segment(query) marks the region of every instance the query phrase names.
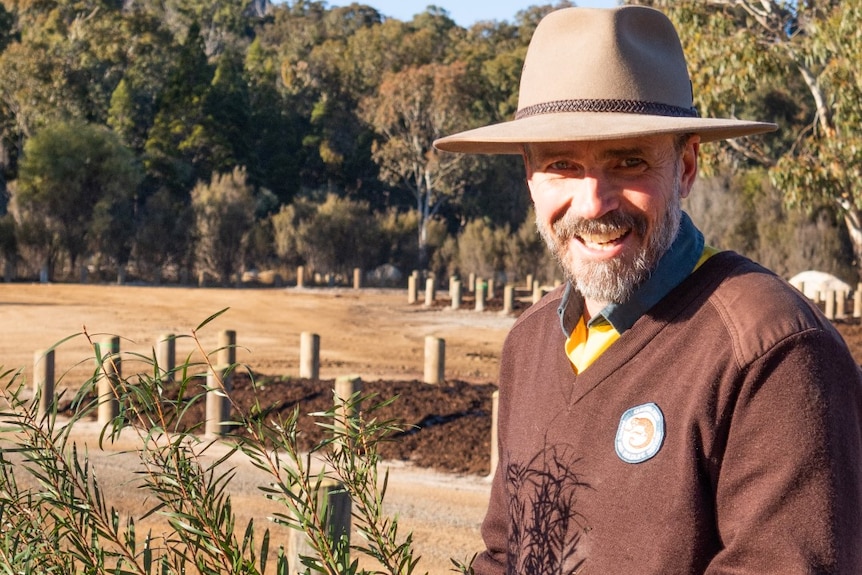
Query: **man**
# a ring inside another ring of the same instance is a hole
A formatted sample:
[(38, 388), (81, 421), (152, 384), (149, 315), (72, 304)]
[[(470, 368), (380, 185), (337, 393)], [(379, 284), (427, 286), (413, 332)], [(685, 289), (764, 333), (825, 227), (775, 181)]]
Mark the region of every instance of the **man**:
[(516, 119), (442, 138), (434, 143), (441, 150), (471, 153), (523, 154), (539, 231), (565, 271), (568, 282), (522, 314), (507, 337), (500, 369), (499, 458), (483, 532), (487, 548), (474, 563), (475, 573), (738, 574), (862, 573), (862, 377), (841, 337), (812, 304), (778, 277), (739, 255), (712, 249), (679, 205), (695, 183), (700, 143), (774, 130), (773, 124), (727, 119), (701, 119), (693, 108), (689, 75), (676, 31), (663, 13), (646, 7), (630, 6), (612, 10), (570, 8), (551, 13), (538, 25), (525, 58)]

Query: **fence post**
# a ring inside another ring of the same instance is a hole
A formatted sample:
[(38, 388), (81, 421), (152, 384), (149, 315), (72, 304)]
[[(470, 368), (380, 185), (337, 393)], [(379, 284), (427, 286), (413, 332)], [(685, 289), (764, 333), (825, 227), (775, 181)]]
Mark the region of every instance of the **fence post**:
[(504, 292), (503, 313), (506, 315), (511, 315), (514, 311), (514, 286), (510, 285), (506, 285), (504, 288)]
[(232, 390), (232, 371), (229, 365), (210, 366), (207, 372), (206, 395), (206, 409), (205, 436), (211, 438), (224, 435), (224, 425), (229, 421), (230, 411), (230, 404), (227, 394)]
[(457, 279), (453, 279), (450, 284), (451, 306), (452, 309), (455, 310), (459, 309), (461, 305), (462, 295), (462, 286), (461, 281)]
[(305, 285), (305, 270), (304, 266), (297, 266), (297, 282), (296, 288), (303, 288)]
[(854, 300), (853, 317), (858, 318), (862, 317), (862, 283), (857, 284), (857, 288), (854, 293), (853, 302)]
[(835, 314), (836, 292), (833, 290), (827, 290), (823, 292), (825, 297), (824, 310), (825, 315), (828, 320), (835, 320)]
[(438, 384), (443, 382), (445, 378), (445, 340), (431, 336), (426, 336), (425, 343), (424, 382), (430, 384)]
[(335, 406), (337, 410), (337, 415), (335, 425), (339, 427), (343, 431), (347, 430), (348, 422), (357, 415), (360, 408), (359, 404), (348, 405), (346, 404), (354, 394), (362, 391), (362, 381), (360, 377), (356, 376), (339, 376), (335, 382)]
[(320, 361), (319, 357), (320, 349), (320, 335), (309, 332), (302, 332), (300, 339), (300, 377), (315, 380), (319, 379), (319, 375)]
[(475, 279), (475, 311), (481, 312), (485, 310), (485, 282), (480, 278)]
[(408, 278), (408, 304), (416, 304), (418, 296), (417, 277), (415, 274), (411, 274)]
[(221, 366), (233, 366), (236, 362), (236, 341), (237, 335), (235, 330), (224, 330), (219, 333), (217, 359), (217, 364)]
[(158, 377), (165, 383), (173, 382), (173, 373), (176, 366), (176, 339), (174, 334), (161, 334), (157, 343), (156, 357), (158, 372)]
[(106, 425), (119, 415), (119, 403), (117, 392), (119, 388), (121, 376), (120, 339), (115, 336), (105, 340), (99, 344), (99, 355), (102, 361), (101, 366), (102, 376), (98, 381), (98, 397), (97, 420), (100, 425)]
[[(335, 541), (347, 536), (349, 543), (351, 519), (351, 500), (349, 495), (342, 484), (330, 479), (324, 479), (315, 493), (310, 496), (315, 497), (319, 514), (323, 518), (324, 526), (330, 540)], [(290, 575), (305, 573), (300, 557), (305, 556), (318, 556), (304, 531), (289, 529), (287, 545), (287, 558)]]
[(40, 422), (50, 410), (54, 399), (55, 373), (55, 353), (53, 349), (45, 351), (36, 351), (34, 357), (34, 368), (33, 387), (34, 395), (38, 395), (39, 401), (37, 412), (37, 417)]
[(362, 274), (360, 268), (354, 268), (353, 273), (353, 288), (359, 290), (362, 286)]
[(540, 285), (538, 281), (534, 281), (532, 291), (532, 300), (533, 304), (537, 303), (541, 300), (542, 296), (542, 290)]
[(429, 277), (426, 281), (425, 300), (425, 306), (432, 306), (436, 298), (435, 281), (433, 277)]

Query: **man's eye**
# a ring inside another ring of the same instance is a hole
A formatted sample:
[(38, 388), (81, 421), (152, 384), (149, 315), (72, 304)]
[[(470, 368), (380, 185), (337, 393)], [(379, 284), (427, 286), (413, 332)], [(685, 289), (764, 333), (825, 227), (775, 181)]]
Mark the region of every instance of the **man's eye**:
[(644, 160), (641, 158), (632, 157), (634, 158), (626, 158), (621, 162), (621, 166), (625, 168), (632, 168), (641, 166), (644, 164)]
[(572, 168), (572, 164), (570, 162), (563, 160), (559, 160), (561, 161), (556, 161), (549, 164), (548, 169), (557, 171), (560, 170), (568, 170)]

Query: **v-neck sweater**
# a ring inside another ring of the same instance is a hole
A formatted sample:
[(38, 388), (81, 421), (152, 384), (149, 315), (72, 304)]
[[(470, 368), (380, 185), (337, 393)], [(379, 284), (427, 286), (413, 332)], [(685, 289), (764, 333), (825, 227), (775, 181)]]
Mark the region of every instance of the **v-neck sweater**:
[[(639, 575), (862, 573), (862, 377), (841, 336), (812, 303), (771, 272), (730, 251), (713, 256), (646, 313), (585, 371), (575, 375), (563, 350), (564, 338), (557, 313), (564, 289), (560, 287), (523, 313), (514, 325), (504, 345), (499, 378), (499, 458), (483, 532), (487, 548), (473, 564), (477, 575), (560, 573), (611, 575), (636, 571)], [(624, 459), (615, 448), (627, 414), (647, 405), (661, 414), (661, 435), (649, 456), (639, 462)]]

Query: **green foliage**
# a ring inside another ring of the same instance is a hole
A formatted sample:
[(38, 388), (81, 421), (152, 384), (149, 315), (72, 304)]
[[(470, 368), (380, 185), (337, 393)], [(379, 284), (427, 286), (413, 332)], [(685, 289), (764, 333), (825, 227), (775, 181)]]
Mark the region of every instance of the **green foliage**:
[(209, 185), (198, 184), (192, 192), (192, 205), (195, 217), (197, 263), (200, 271), (215, 277), (224, 285), (228, 285), (234, 275), (240, 272), (245, 248), (252, 225), (256, 206), (251, 187), (247, 184), (245, 170), (237, 168), (229, 174), (215, 176)]
[(842, 222), (836, 221), (834, 211), (822, 209), (812, 213), (787, 207), (781, 193), (773, 186), (764, 172), (753, 171), (741, 175), (707, 179), (698, 183), (695, 190), (684, 202), (684, 207), (704, 233), (708, 244), (723, 249), (732, 249), (758, 261), (787, 279), (804, 270), (817, 270), (827, 272), (850, 282), (855, 278), (852, 262), (852, 248)]
[[(27, 142), (18, 180), (12, 196), (13, 211), (20, 226), (45, 227), (45, 234), (19, 238), (24, 241), (49, 242), (37, 247), (42, 251), (64, 250), (68, 254), (73, 270), (78, 259), (85, 251), (89, 240), (96, 249), (110, 251), (109, 255), (121, 261), (126, 257), (126, 238), (131, 229), (127, 223), (132, 201), (141, 177), (131, 152), (123, 146), (115, 134), (99, 126), (75, 122), (54, 124), (42, 130)], [(122, 220), (118, 220), (119, 227), (107, 220), (126, 213), (125, 227)]]
[[(128, 164), (145, 166), (145, 178), (130, 205), (126, 198), (75, 200), (48, 215), (30, 211), (31, 220), (17, 220), (18, 250), (27, 273), (46, 264), (77, 276), (71, 265), (82, 258), (115, 266), (129, 259), (129, 268), (143, 279), (180, 276), (172, 270), (195, 268), (188, 217), (193, 187), (242, 166), (255, 195), (270, 189), (279, 204), (256, 216), (253, 250), (246, 252), (251, 264), (264, 265), (277, 252), (283, 265), (293, 265), (313, 256), (322, 265), (375, 267), (388, 262), (402, 268), (456, 268), (457, 262), (441, 261), (445, 252), (455, 258), (457, 238), (433, 238), (432, 225), (460, 231), (472, 220), (483, 220), (494, 228), (522, 229), (529, 201), (519, 159), (438, 154), (430, 145), (436, 136), (512, 118), (517, 105), (518, 81), (528, 42), (539, 20), (550, 11), (574, 4), (566, 0), (524, 7), (511, 21), (484, 21), (464, 29), (433, 5), (407, 23), (382, 16), (374, 7), (358, 4), (330, 8), (322, 1), (302, 0), (273, 4), (219, 0), (118, 2), (98, 0), (32, 2), (5, 3), (0, 11), (0, 170), (13, 189), (24, 190), (36, 174), (24, 177), (28, 142), (45, 128), (76, 123), (110, 127), (132, 154)], [(679, 28), (690, 65), (696, 103), (702, 114), (772, 120), (782, 126), (779, 133), (702, 147), (704, 174), (764, 166), (788, 205), (804, 208), (811, 217), (825, 208), (845, 216), (862, 262), (862, 221), (860, 120), (862, 111), (857, 64), (862, 54), (862, 6), (857, 2), (790, 3), (778, 0), (641, 0), (666, 11)], [(376, 218), (413, 211), (415, 240), (385, 237), (354, 258), (334, 263), (326, 248), (266, 246), (267, 237), (279, 238), (267, 215), (301, 202), (306, 190), (320, 190), (354, 202), (363, 201)], [(532, 264), (507, 263), (507, 269), (537, 267), (552, 272), (534, 253)], [(57, 221), (75, 222), (76, 232), (59, 229)]]
[[(126, 364), (144, 364), (143, 371), (114, 380), (113, 391), (120, 407), (117, 416), (102, 428), (97, 448), (80, 443), (76, 430), (98, 410), (99, 399), (95, 394), (106, 374), (101, 366), (73, 397), (71, 416), (59, 415), (57, 397), (41, 410), (41, 397), (28, 398), (20, 372), (6, 371), (0, 378), (0, 476), (0, 573), (78, 573), (143, 575), (192, 573), (257, 575), (294, 573), (365, 574), (351, 552), (374, 559), (381, 566), (372, 573), (409, 574), (416, 571), (412, 534), (400, 534), (397, 519), (386, 516), (383, 506), (389, 472), (380, 473), (379, 445), (401, 429), (396, 421), (380, 420), (374, 414), (396, 398), (380, 400), (357, 393), (345, 398), (336, 397), (332, 409), (314, 415), (328, 433), (306, 454), (297, 449), (297, 412), (274, 423), (259, 417), (260, 409), (243, 414), (233, 405), (234, 425), (244, 433), (221, 438), (202, 437), (197, 423), (182, 420), (189, 407), (213, 392), (201, 384), (200, 373), (212, 368), (196, 334), (222, 311), (203, 322), (190, 335), (204, 360), (198, 363), (190, 357), (170, 373), (171, 385), (154, 358), (135, 355)], [(271, 532), (250, 522), (239, 526), (230, 491), (237, 457), (247, 457), (269, 480), (259, 490), (275, 506), (270, 520), (300, 532), (314, 552), (300, 557), (302, 567), (288, 564), (283, 549), (271, 550)], [(138, 463), (134, 488), (147, 507), (140, 516), (122, 514), (108, 496), (97, 455), (122, 441), (131, 448), (111, 453), (132, 455)], [(328, 484), (350, 497), (352, 521), (363, 542), (350, 544), (347, 533), (332, 529), (328, 500), (320, 495)], [(154, 515), (167, 521), (160, 533), (139, 532), (138, 526)], [(97, 367), (120, 359), (101, 353), (98, 345), (93, 345)], [(469, 573), (469, 565), (456, 562), (460, 572)]]

